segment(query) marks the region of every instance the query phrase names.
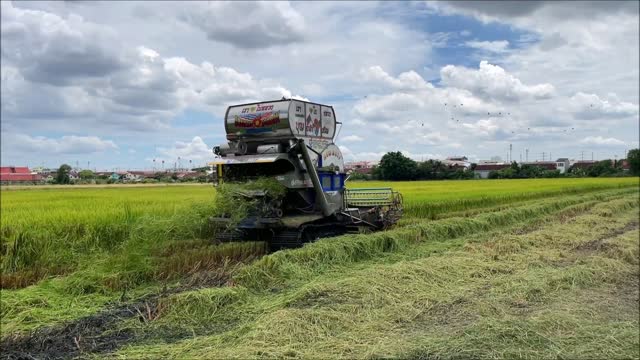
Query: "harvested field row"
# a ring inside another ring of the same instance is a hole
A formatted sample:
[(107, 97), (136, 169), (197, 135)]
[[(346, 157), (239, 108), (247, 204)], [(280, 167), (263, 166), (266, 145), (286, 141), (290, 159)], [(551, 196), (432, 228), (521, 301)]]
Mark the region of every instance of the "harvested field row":
[[(146, 341), (136, 346), (129, 345), (118, 353), (124, 357), (187, 357), (210, 356), (218, 358), (277, 357), (438, 357), (475, 356), (504, 358), (519, 357), (605, 357), (632, 358), (638, 356), (638, 288), (637, 199), (615, 199), (573, 213), (576, 217), (553, 220), (553, 214), (546, 214), (547, 226), (530, 233), (517, 228), (499, 233), (490, 230), (464, 234), (451, 248), (441, 237), (431, 237), (355, 263), (305, 262), (312, 270), (283, 286), (256, 292), (255, 282), (228, 288), (199, 290), (170, 296), (162, 304), (160, 317), (145, 324), (127, 323), (148, 336)], [(287, 267), (295, 260), (309, 261), (307, 254), (302, 249), (291, 252), (280, 268)], [(258, 271), (281, 254), (273, 254), (244, 269), (243, 274)], [(194, 333), (186, 339), (178, 334), (187, 329)], [(149, 334), (163, 334), (153, 341)], [(594, 241), (608, 245), (597, 246)]]

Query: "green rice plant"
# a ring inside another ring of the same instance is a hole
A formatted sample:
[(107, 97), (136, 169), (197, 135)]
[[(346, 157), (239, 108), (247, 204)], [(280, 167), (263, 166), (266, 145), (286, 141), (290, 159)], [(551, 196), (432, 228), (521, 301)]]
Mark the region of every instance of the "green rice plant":
[[(79, 189), (62, 189), (7, 191), (3, 190), (1, 199), (2, 213), (0, 232), (2, 236), (0, 247), (2, 258), (0, 266), (3, 275), (2, 288), (15, 288), (31, 284), (48, 275), (55, 275), (67, 273), (75, 269), (83, 257), (93, 254), (112, 251), (130, 237), (131, 233), (139, 218), (146, 214), (164, 218), (185, 212), (194, 204), (213, 204), (215, 191), (209, 186), (192, 187)], [(176, 232), (193, 230), (176, 228)]]

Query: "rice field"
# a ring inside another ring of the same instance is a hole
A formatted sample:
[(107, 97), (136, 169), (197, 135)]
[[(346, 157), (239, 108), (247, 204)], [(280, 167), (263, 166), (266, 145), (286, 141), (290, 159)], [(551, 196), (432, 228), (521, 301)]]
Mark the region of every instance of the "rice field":
[(299, 248), (267, 254), (263, 243), (213, 245), (206, 217), (213, 209), (215, 190), (210, 186), (80, 188), (9, 190), (1, 191), (2, 356), (160, 358), (337, 358), (405, 357), (426, 358), (478, 357), (493, 358), (638, 358), (638, 263), (639, 178), (600, 178), (376, 183), (350, 183), (350, 187), (392, 186), (405, 196), (405, 218), (394, 228), (384, 232), (329, 238)]

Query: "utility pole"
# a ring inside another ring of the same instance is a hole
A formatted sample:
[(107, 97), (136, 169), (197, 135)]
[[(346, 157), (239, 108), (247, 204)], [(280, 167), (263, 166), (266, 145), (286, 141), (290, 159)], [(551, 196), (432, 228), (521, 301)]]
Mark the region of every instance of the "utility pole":
[(509, 155), (510, 163), (513, 162), (512, 157), (512, 144), (509, 144)]
[(549, 161), (551, 161), (552, 157), (551, 152), (549, 152)]
[(594, 158), (594, 154), (592, 151), (591, 155), (591, 159), (593, 162)]
[(529, 150), (527, 147), (525, 150), (525, 161), (528, 162), (528, 156)]
[(584, 161), (584, 151), (581, 151), (581, 161)]

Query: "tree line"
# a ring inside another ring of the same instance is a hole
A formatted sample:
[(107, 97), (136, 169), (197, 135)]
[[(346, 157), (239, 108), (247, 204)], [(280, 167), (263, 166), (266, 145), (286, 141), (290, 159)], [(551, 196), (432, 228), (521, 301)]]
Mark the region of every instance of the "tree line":
[[(91, 183), (96, 184), (110, 184), (122, 182), (122, 179), (112, 179), (110, 174), (95, 174), (92, 170), (86, 169), (82, 170), (77, 173), (78, 180), (72, 180), (70, 175), (72, 170), (71, 166), (67, 164), (62, 164), (55, 173), (53, 181), (54, 184), (70, 184), (74, 183), (87, 184)], [(210, 182), (211, 180), (205, 171), (209, 168), (203, 167), (191, 169), (199, 174), (197, 177), (179, 178), (177, 173), (163, 172), (155, 172), (152, 177), (147, 177), (137, 180), (137, 182), (144, 183), (149, 183), (194, 182)]]
[[(406, 156), (400, 152), (388, 152), (382, 158), (379, 164), (375, 166), (370, 174), (353, 173), (350, 179), (357, 180), (440, 180), (475, 179), (474, 171), (476, 164), (472, 164), (467, 170), (456, 167), (452, 167), (438, 160), (430, 160), (418, 162)], [(599, 161), (586, 168), (575, 166), (570, 167), (566, 173), (561, 174), (559, 170), (550, 170), (534, 164), (519, 164), (514, 161), (510, 166), (503, 169), (490, 172), (488, 178), (497, 179), (577, 177), (607, 177), (631, 175), (636, 176), (640, 175), (640, 149), (633, 149), (628, 152), (626, 161), (629, 161), (630, 169), (627, 173), (622, 168), (623, 160), (605, 160)]]

